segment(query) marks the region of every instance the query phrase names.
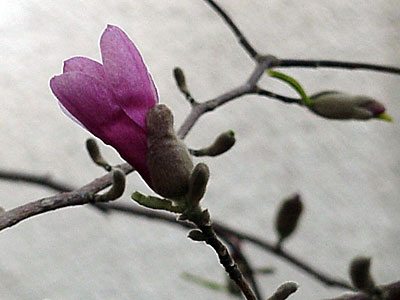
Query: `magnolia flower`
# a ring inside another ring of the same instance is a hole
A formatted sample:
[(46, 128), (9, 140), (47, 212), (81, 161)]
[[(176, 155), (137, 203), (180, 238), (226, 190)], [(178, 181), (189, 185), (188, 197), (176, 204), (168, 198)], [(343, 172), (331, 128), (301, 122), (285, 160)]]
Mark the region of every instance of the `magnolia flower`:
[(331, 119), (355, 119), (364, 120), (374, 118), (382, 119), (387, 121), (391, 121), (391, 118), (385, 112), (385, 108), (383, 104), (367, 96), (351, 95), (335, 91), (324, 91), (326, 92), (321, 92), (310, 97), (311, 103), (307, 107), (315, 113), (323, 117)]
[(136, 169), (147, 183), (151, 186), (148, 168), (146, 163), (147, 147), (146, 113), (158, 103), (158, 95), (155, 86), (138, 50), (126, 34), (116, 26), (108, 25), (101, 37), (100, 44), (102, 64), (90, 59), (82, 57), (74, 57), (64, 61), (63, 74), (53, 77), (50, 81), (50, 86), (60, 105), (65, 113), (105, 143), (114, 147), (123, 158)]

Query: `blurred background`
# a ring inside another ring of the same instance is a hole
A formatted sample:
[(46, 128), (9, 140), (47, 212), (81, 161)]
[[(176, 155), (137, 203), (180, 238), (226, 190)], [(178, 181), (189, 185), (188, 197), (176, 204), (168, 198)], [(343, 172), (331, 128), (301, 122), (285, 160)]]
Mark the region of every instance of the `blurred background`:
[[(331, 89), (372, 96), (384, 103), (394, 121), (342, 122), (324, 120), (295, 105), (287, 105), (271, 99), (254, 96), (243, 97), (201, 118), (185, 140), (190, 147), (197, 148), (208, 145), (220, 132), (235, 130), (237, 142), (233, 149), (217, 158), (195, 159), (207, 163), (211, 171), (211, 179), (203, 205), (209, 208), (214, 219), (271, 241), (277, 239), (272, 226), (279, 201), (297, 191), (302, 195), (306, 207), (297, 232), (286, 244), (287, 250), (335, 277), (347, 278), (348, 264), (354, 256), (362, 254), (373, 257), (372, 271), (378, 284), (399, 280), (400, 258), (400, 160), (400, 76), (363, 71), (286, 69), (285, 72), (299, 79), (308, 93)], [(176, 65), (184, 68), (191, 93), (199, 101), (208, 100), (241, 84), (251, 73), (254, 65), (222, 20), (201, 0), (179, 1), (130, 1), (26, 0), (12, 1), (0, 0), (0, 142), (0, 168), (50, 175), (55, 179), (79, 187), (102, 175), (102, 170), (90, 162), (83, 143), (90, 135), (62, 114), (48, 86), (49, 78), (60, 73), (64, 59), (80, 55), (100, 60), (98, 40), (107, 24), (115, 24), (124, 29), (141, 51), (158, 87), (161, 101), (173, 109), (177, 129), (189, 111), (189, 106), (176, 88), (171, 71)], [(0, 233), (0, 299), (64, 299), (231, 299), (229, 295), (212, 291), (181, 279), (181, 273), (188, 272), (223, 284), (225, 276), (212, 250), (207, 246), (187, 240), (186, 231), (159, 222), (116, 214), (105, 216), (89, 207), (74, 207), (52, 212), (29, 219)], [(281, 58), (304, 58), (358, 61), (400, 66), (400, 2), (396, 0), (354, 1), (218, 0), (259, 51), (276, 55)], [(280, 283), (289, 280), (297, 281), (301, 287), (292, 299), (321, 299), (341, 294), (343, 290), (327, 288), (279, 258), (246, 243), (243, 249), (254, 266), (276, 268), (275, 274), (257, 278), (266, 296), (271, 294)], [(7, 209), (54, 194), (51, 190), (25, 184), (0, 181), (0, 205)], [(131, 174), (129, 178), (126, 194), (120, 201), (130, 202), (129, 195), (134, 191), (149, 192), (137, 174)], [(289, 96), (297, 96), (282, 83), (264, 77), (261, 86)], [(104, 154), (113, 164), (121, 161), (113, 149), (102, 145)]]

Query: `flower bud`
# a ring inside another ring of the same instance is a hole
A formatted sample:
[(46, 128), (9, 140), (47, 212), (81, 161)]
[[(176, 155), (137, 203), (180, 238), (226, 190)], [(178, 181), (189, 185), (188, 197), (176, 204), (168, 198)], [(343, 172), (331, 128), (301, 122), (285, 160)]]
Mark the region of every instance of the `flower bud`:
[(176, 83), (179, 89), (182, 93), (187, 94), (189, 93), (187, 88), (185, 76), (182, 69), (178, 67), (175, 67), (173, 73), (174, 71), (174, 75), (176, 82)]
[(206, 186), (208, 182), (210, 173), (209, 174), (209, 169), (206, 164), (202, 163), (198, 163), (200, 164), (197, 164), (192, 173), (190, 177), (189, 188), (188, 199), (189, 203), (193, 206), (197, 206), (199, 202), (202, 198), (203, 197), (206, 190)]
[(114, 200), (122, 196), (123, 193), (125, 189), (126, 180), (124, 172), (119, 169), (115, 169), (112, 171), (113, 181), (111, 188), (105, 193), (101, 195), (97, 195), (95, 199), (96, 202), (104, 202)]
[(276, 217), (275, 228), (277, 232), (279, 237), (278, 246), (280, 246), (280, 244), (284, 239), (288, 237), (293, 233), (296, 228), (303, 209), (303, 205), (299, 195), (295, 193), (295, 195), (283, 201), (280, 207)]
[(299, 286), (296, 282), (287, 281), (289, 282), (285, 282), (279, 286), (275, 292), (268, 300), (283, 300), (287, 299), (290, 295), (297, 291), (297, 290)]
[(112, 167), (107, 163), (101, 154), (101, 153), (96, 141), (94, 139), (90, 138), (86, 140), (86, 147), (89, 154), (94, 163), (108, 171), (111, 171)]
[(146, 120), (147, 128), (147, 144), (148, 148), (147, 155), (147, 165), (150, 176), (152, 189), (160, 195), (166, 198), (175, 199), (181, 198), (187, 194), (189, 190), (189, 181), (191, 173), (193, 169), (193, 163), (189, 153), (185, 145), (175, 134), (173, 127), (173, 117), (172, 113), (167, 106), (161, 104), (155, 106), (148, 111)]
[(370, 269), (371, 259), (368, 257), (357, 257), (351, 261), (349, 272), (351, 280), (353, 285), (358, 289), (370, 293), (375, 289), (375, 284), (370, 273)]
[(308, 108), (315, 113), (323, 117), (330, 119), (352, 119), (365, 120), (373, 118), (379, 118), (387, 121), (391, 121), (391, 117), (386, 114), (384, 105), (370, 97), (358, 95), (351, 95), (335, 91), (324, 91), (310, 97), (311, 103)]
[(235, 139), (234, 132), (230, 130), (219, 135), (216, 139), (213, 144), (206, 148), (200, 149), (201, 150), (196, 150), (192, 152), (195, 156), (216, 156), (222, 154), (230, 149), (235, 143)]

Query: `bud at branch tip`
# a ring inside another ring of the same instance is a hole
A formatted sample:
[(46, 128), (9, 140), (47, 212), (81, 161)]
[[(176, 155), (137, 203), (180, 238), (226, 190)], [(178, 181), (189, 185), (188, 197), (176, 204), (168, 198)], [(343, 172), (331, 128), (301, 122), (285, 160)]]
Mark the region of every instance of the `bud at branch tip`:
[(223, 133), (218, 136), (213, 143), (213, 144), (205, 148), (203, 148), (199, 150), (191, 150), (191, 154), (195, 156), (217, 156), (222, 154), (226, 152), (232, 148), (236, 141), (234, 131), (230, 130), (228, 131)]
[(353, 286), (360, 290), (369, 294), (374, 294), (377, 290), (373, 279), (370, 273), (371, 258), (369, 257), (360, 256), (355, 258), (351, 261), (349, 270), (350, 276)]
[(86, 140), (86, 148), (91, 158), (95, 164), (103, 168), (107, 171), (111, 171), (112, 168), (102, 156), (99, 148), (97, 143), (94, 139), (90, 138)]
[(112, 178), (113, 180), (111, 188), (105, 193), (101, 195), (96, 195), (95, 198), (95, 202), (104, 202), (119, 199), (117, 198), (121, 197), (125, 189), (125, 182), (126, 180), (124, 172), (118, 169), (114, 169), (111, 174), (112, 174)]
[(299, 194), (295, 194), (281, 203), (280, 207), (276, 216), (275, 229), (278, 235), (278, 239), (277, 248), (280, 248), (283, 241), (290, 236), (291, 236), (297, 227), (299, 219), (303, 210), (303, 205)]
[(176, 83), (180, 91), (184, 94), (186, 98), (191, 104), (195, 104), (196, 102), (194, 98), (191, 95), (187, 87), (186, 81), (184, 73), (182, 69), (178, 67), (175, 67), (173, 71), (174, 77), (176, 81)]
[(209, 169), (207, 165), (203, 163), (198, 163), (192, 172), (190, 177), (189, 184), (188, 203), (192, 207), (196, 207), (205, 194), (206, 188), (209, 178), (210, 174)]
[(296, 282), (292, 282), (288, 281), (290, 282), (285, 282), (279, 286), (275, 292), (268, 300), (283, 300), (287, 299), (290, 295), (297, 291), (297, 290), (299, 286)]

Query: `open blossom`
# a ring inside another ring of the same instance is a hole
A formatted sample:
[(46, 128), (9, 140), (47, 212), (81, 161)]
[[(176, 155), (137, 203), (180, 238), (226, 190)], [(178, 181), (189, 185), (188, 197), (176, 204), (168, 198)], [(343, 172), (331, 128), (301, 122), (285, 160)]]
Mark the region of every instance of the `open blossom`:
[(65, 113), (107, 144), (113, 146), (123, 158), (136, 169), (147, 183), (151, 186), (148, 168), (146, 163), (147, 143), (146, 113), (158, 103), (158, 95), (155, 86), (139, 52), (127, 35), (119, 27), (108, 25), (101, 37), (100, 44), (102, 64), (90, 59), (82, 57), (74, 57), (65, 61), (62, 75), (54, 76), (50, 81), (50, 86)]

